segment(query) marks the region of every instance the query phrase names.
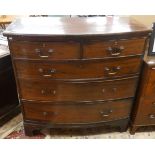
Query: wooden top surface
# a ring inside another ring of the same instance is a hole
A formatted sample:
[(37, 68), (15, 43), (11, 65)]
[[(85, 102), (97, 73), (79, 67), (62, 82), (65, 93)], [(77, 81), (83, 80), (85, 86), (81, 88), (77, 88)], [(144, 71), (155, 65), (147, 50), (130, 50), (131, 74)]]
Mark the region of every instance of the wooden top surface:
[(17, 35), (36, 36), (62, 36), (67, 35), (71, 36), (76, 35), (109, 35), (118, 33), (122, 33), (139, 32), (150, 31), (150, 29), (141, 24), (137, 22), (133, 19), (129, 17), (109, 16), (105, 17), (71, 17), (73, 18), (67, 17), (30, 17), (18, 19), (7, 27), (3, 34), (7, 36), (12, 35), (10, 36)]

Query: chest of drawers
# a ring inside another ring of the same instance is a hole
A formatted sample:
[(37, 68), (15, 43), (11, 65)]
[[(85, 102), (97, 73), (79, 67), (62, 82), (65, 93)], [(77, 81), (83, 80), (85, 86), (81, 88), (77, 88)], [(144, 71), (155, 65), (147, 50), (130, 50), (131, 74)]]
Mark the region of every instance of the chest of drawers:
[(133, 105), (137, 86), (139, 79), (139, 75), (148, 35), (150, 30), (130, 18), (121, 17), (77, 18), (59, 18), (55, 17), (33, 18), (31, 17), (18, 20), (9, 26), (4, 33), (8, 38), (16, 79), (20, 101), (22, 105), (25, 131), (26, 135), (32, 135), (34, 130), (39, 130), (43, 128), (70, 128), (93, 127), (106, 125), (111, 126), (120, 127), (121, 131), (125, 131), (127, 129), (130, 117), (131, 109)]
[(131, 126), (131, 131), (130, 129), (131, 134), (134, 134), (138, 128), (139, 128), (143, 126), (148, 126), (155, 125), (155, 94), (154, 96), (155, 90), (155, 60), (153, 56), (146, 56), (144, 60), (142, 76), (141, 77), (136, 100), (136, 104), (133, 110), (133, 114)]

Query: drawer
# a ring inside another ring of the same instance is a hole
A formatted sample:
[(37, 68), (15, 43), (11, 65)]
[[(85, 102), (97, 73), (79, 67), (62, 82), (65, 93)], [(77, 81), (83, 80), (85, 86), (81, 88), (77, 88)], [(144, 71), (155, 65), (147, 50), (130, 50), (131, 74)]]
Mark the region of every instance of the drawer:
[(112, 99), (125, 98), (132, 97), (136, 94), (135, 93), (137, 82), (137, 77), (133, 78), (129, 78), (121, 80), (110, 81), (93, 81), (89, 82), (87, 81), (83, 81), (77, 82), (79, 81), (73, 82), (60, 82), (52, 80), (44, 80), (46, 81), (38, 80), (28, 80), (20, 79), (19, 82), (21, 93), (22, 100), (23, 99), (30, 100), (34, 100), (55, 101), (78, 101), (105, 100)]
[(70, 41), (66, 42), (31, 42), (14, 41), (10, 42), (10, 48), (14, 58), (21, 58), (36, 59), (49, 60), (66, 59), (75, 59), (79, 58), (80, 52), (80, 47), (79, 43)]
[(155, 124), (155, 99), (148, 97), (144, 99), (139, 106), (138, 113), (140, 114), (136, 115), (141, 117), (137, 117), (136, 120), (136, 124), (144, 125), (151, 124), (149, 125), (154, 124)]
[(145, 96), (148, 97), (146, 96), (154, 97), (155, 100), (155, 94), (154, 96), (155, 90), (155, 67), (152, 67), (150, 70), (150, 74), (148, 75), (149, 77), (147, 83), (146, 91), (145, 92)]
[(126, 56), (139, 54), (143, 54), (144, 50), (145, 38), (140, 38), (138, 39), (121, 40), (105, 41), (92, 41), (85, 43), (84, 47), (84, 58), (96, 58), (107, 57), (111, 57)]
[(53, 123), (60, 123), (64, 124), (71, 123), (88, 123), (109, 121), (116, 120), (129, 117), (131, 109), (132, 104), (132, 100), (131, 99), (127, 99), (125, 100), (114, 101), (106, 102), (101, 102), (93, 104), (93, 103), (88, 105), (86, 104), (62, 104), (62, 105), (42, 103), (37, 102), (33, 103), (27, 103), (23, 104), (24, 108), (25, 119), (30, 120), (47, 121)]
[(45, 62), (27, 61), (22, 61), (16, 60), (15, 63), (16, 68), (18, 77), (23, 78), (39, 78), (60, 79), (83, 79), (96, 78), (100, 79), (113, 78), (126, 76), (133, 75), (139, 73), (140, 69), (141, 63), (142, 62), (140, 57), (134, 57), (130, 58), (122, 58), (98, 61), (89, 60), (85, 61), (76, 61), (64, 63), (60, 62), (59, 63), (49, 62), (43, 61)]

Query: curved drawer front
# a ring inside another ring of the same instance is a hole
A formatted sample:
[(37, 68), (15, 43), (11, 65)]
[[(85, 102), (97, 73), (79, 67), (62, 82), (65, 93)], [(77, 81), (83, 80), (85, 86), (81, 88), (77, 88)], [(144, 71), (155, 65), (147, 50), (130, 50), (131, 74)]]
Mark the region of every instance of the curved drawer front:
[(20, 80), (19, 85), (20, 85), (21, 95), (22, 99), (30, 100), (61, 101), (83, 101), (100, 100), (104, 100), (122, 98), (132, 97), (134, 96), (137, 83), (137, 78), (127, 78), (129, 79), (110, 81), (82, 82), (60, 82), (47, 80), (45, 81), (38, 80), (34, 81), (30, 80)]
[(141, 64), (141, 58), (139, 57), (131, 57), (133, 58), (128, 58), (109, 60), (95, 61), (91, 60), (87, 61), (77, 61), (62, 63), (45, 62), (23, 61), (16, 61), (15, 64), (17, 71), (17, 73), (18, 77), (25, 78), (39, 78), (60, 79), (79, 79), (100, 78), (104, 78), (102, 79), (110, 78), (123, 77), (136, 74), (137, 73), (139, 73)]
[(10, 44), (10, 48), (14, 58), (23, 58), (34, 59), (49, 60), (66, 59), (75, 59), (79, 58), (80, 52), (80, 47), (79, 43), (75, 42), (38, 42), (24, 42), (20, 41), (14, 42), (13, 40)]
[(84, 48), (84, 57), (87, 58), (92, 58), (111, 57), (126, 56), (130, 55), (143, 54), (145, 41), (145, 38), (142, 38), (138, 39), (123, 40), (105, 41), (91, 41), (87, 43), (85, 43)]
[(86, 105), (88, 104), (72, 104), (58, 105), (43, 103), (36, 102), (34, 103), (26, 103), (22, 105), (24, 105), (24, 109), (25, 119), (45, 121), (48, 121), (52, 123), (61, 123), (65, 124), (70, 123), (89, 123), (115, 120), (129, 117), (131, 109), (132, 103), (132, 99), (127, 99), (125, 100), (114, 101), (108, 102), (103, 102), (92, 104)]

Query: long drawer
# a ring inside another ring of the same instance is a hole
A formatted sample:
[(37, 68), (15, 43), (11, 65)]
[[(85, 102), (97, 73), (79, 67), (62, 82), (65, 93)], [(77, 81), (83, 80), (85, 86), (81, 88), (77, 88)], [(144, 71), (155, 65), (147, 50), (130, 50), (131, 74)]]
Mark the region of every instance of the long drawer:
[(130, 39), (106, 41), (90, 41), (84, 44), (84, 58), (94, 58), (111, 57), (126, 56), (130, 55), (143, 54), (144, 50), (145, 38), (138, 38), (136, 39)]
[(137, 77), (131, 77), (133, 78), (121, 79), (123, 80), (107, 81), (93, 81), (89, 82), (87, 81), (77, 82), (79, 81), (73, 82), (60, 82), (52, 80), (44, 80), (46, 81), (40, 80), (28, 80), (20, 79), (19, 82), (21, 93), (20, 91), (22, 99), (31, 100), (35, 100), (56, 101), (81, 101), (102, 100), (115, 99), (122, 98), (134, 97), (135, 93), (137, 82)]
[(17, 41), (13, 41), (11, 42), (10, 43), (10, 47), (12, 54), (14, 58), (20, 58), (37, 59), (47, 60), (68, 59), (78, 59), (80, 54), (80, 44), (76, 42), (71, 41), (65, 42), (31, 42)]
[(57, 105), (45, 103), (36, 102), (32, 103), (27, 103), (23, 104), (24, 108), (25, 119), (29, 120), (33, 120), (46, 121), (53, 123), (64, 123), (62, 124), (71, 123), (91, 123), (96, 122), (116, 120), (129, 117), (131, 109), (132, 103), (132, 99), (126, 99), (124, 100), (112, 101), (106, 102), (102, 102), (86, 105), (88, 104), (73, 104)]
[(134, 57), (130, 58), (122, 58), (98, 61), (89, 60), (85, 61), (81, 61), (61, 62), (57, 63), (44, 61), (43, 62), (39, 61), (22, 61), (16, 60), (15, 62), (15, 66), (17, 70), (17, 73), (18, 77), (23, 78), (40, 78), (61, 79), (79, 79), (100, 78), (104, 78), (102, 79), (110, 78), (123, 77), (136, 74), (139, 73), (141, 64), (141, 58), (139, 57)]

